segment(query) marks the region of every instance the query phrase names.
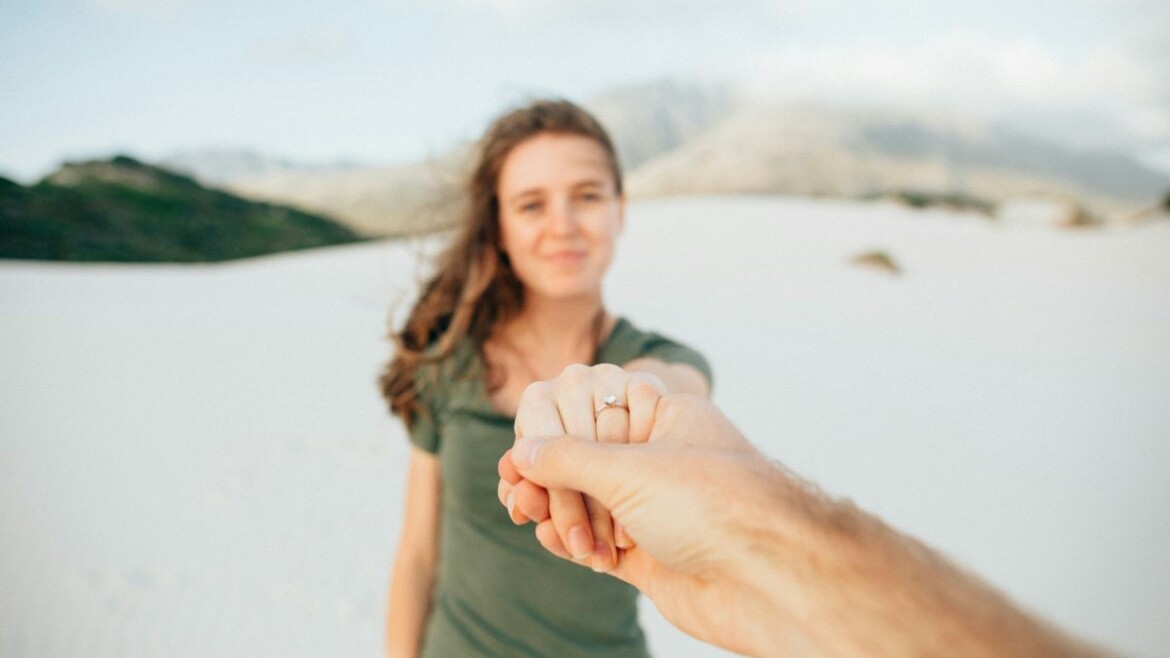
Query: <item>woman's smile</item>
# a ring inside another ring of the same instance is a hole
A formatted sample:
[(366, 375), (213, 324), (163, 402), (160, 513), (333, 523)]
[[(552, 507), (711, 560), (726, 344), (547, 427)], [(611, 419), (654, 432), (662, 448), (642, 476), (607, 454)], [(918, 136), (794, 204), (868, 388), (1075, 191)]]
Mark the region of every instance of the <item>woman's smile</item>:
[(587, 251), (583, 250), (570, 249), (568, 250), (560, 250), (548, 253), (544, 255), (544, 259), (551, 264), (558, 266), (576, 266), (583, 262), (587, 256)]

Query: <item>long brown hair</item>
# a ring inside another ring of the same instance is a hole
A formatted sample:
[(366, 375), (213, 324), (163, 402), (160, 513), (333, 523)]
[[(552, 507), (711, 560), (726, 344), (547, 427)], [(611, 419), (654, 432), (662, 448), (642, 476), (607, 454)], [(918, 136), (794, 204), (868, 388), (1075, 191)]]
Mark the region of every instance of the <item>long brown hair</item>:
[(402, 330), (391, 334), (396, 352), (380, 378), (381, 391), (392, 412), (411, 426), (421, 410), (418, 400), (418, 367), (448, 358), (463, 338), (470, 336), (479, 355), (484, 357), (484, 344), (499, 324), (519, 315), (524, 303), (524, 290), (500, 244), (498, 179), (506, 157), (519, 144), (541, 133), (568, 134), (587, 137), (598, 143), (608, 156), (618, 196), (622, 194), (622, 177), (615, 148), (604, 128), (591, 114), (567, 100), (539, 100), (499, 116), (479, 142), (476, 163), (467, 183), (465, 219), (454, 241), (439, 258), (437, 271), (426, 283)]

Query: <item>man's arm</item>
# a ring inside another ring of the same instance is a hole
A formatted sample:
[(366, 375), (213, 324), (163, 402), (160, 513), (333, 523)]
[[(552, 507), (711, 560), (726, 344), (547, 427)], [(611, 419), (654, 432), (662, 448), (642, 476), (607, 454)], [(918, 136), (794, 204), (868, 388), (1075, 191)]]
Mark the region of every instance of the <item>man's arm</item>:
[[(520, 438), (501, 466), (501, 475), (547, 487), (564, 487), (584, 492), (608, 507), (638, 545), (622, 552), (612, 573), (646, 593), (672, 623), (698, 638), (738, 652), (761, 656), (797, 654), (819, 656), (1098, 656), (1104, 654), (1019, 609), (993, 588), (953, 565), (931, 548), (901, 533), (847, 501), (835, 500), (758, 452), (712, 404), (695, 396), (665, 396), (657, 401), (650, 443), (642, 445), (606, 445), (569, 438)], [(516, 501), (538, 525), (537, 537), (545, 541), (539, 501)]]

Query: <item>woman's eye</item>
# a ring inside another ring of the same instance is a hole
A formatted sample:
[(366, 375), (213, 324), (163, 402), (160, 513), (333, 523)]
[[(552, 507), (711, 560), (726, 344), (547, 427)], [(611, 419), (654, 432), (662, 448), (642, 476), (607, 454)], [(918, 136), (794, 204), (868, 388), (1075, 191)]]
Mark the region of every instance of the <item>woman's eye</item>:
[(519, 211), (526, 214), (531, 214), (540, 210), (541, 204), (537, 202), (530, 202), (520, 206)]
[(581, 201), (590, 203), (600, 201), (602, 198), (600, 194), (592, 192), (579, 194), (578, 199)]

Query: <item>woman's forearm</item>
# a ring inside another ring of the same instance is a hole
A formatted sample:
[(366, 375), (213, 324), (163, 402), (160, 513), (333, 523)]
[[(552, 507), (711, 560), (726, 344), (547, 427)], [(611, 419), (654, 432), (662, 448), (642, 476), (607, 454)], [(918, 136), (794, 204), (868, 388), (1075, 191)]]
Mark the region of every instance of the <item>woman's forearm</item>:
[(624, 365), (623, 369), (633, 372), (644, 372), (658, 377), (666, 386), (666, 393), (683, 393), (708, 397), (710, 393), (710, 387), (704, 376), (696, 369), (688, 365), (667, 363), (655, 358), (644, 357), (632, 360)]
[(389, 658), (415, 658), (421, 646), (427, 619), (430, 611), (432, 591), (436, 573), (436, 563), (439, 540), (439, 525), (441, 501), (441, 466), (436, 456), (414, 446), (411, 451), (407, 482), (406, 510), (402, 535), (392, 571), (389, 595), (386, 632), (386, 651)]
[(434, 581), (434, 566), (426, 561), (400, 556), (395, 562), (391, 580), (386, 631), (386, 658), (415, 658), (419, 651), (431, 604), (431, 594)]

